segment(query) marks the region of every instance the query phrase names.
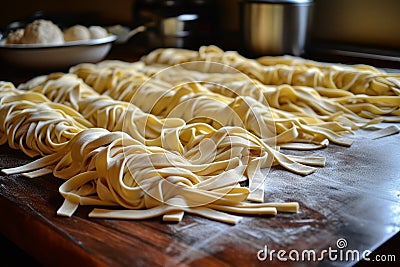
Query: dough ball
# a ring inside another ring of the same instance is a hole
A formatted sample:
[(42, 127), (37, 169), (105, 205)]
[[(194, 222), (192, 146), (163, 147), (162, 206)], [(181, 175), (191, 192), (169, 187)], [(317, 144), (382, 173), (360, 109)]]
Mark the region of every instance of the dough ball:
[(95, 39), (107, 37), (108, 35), (108, 33), (106, 29), (100, 26), (90, 26), (89, 29), (90, 34), (91, 38), (91, 39)]
[(19, 29), (13, 32), (9, 33), (6, 39), (6, 43), (9, 44), (20, 44), (21, 42), (21, 40), (24, 34), (24, 29)]
[(63, 34), (60, 28), (52, 22), (47, 20), (35, 20), (35, 21), (27, 25), (24, 31), (24, 33), (21, 39), (21, 43), (28, 44), (60, 44), (64, 42)]
[(72, 41), (85, 40), (89, 40), (90, 38), (90, 33), (88, 28), (84, 26), (80, 25), (76, 25), (74, 26), (73, 26), (64, 31), (64, 40), (67, 42)]

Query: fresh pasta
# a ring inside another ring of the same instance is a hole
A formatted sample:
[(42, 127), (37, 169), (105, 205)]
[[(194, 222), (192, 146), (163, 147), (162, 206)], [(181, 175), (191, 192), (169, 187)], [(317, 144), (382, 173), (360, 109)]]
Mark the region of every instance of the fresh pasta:
[[(94, 210), (90, 217), (103, 217), (110, 213), (109, 217), (118, 218), (140, 219), (180, 212), (188, 212), (229, 223), (237, 223), (241, 217), (225, 213), (232, 211), (239, 214), (241, 210), (246, 214), (276, 214), (277, 210), (288, 211), (296, 211), (298, 203), (290, 203), (286, 205), (254, 204), (244, 202), (250, 193), (250, 189), (240, 186), (239, 182), (246, 180), (246, 168), (237, 157), (227, 157), (223, 151), (218, 151), (218, 158), (211, 163), (196, 163), (190, 162), (180, 155), (155, 146), (146, 146), (125, 133), (117, 131), (111, 132), (101, 128), (86, 128), (82, 126), (81, 131), (69, 136), (71, 140), (59, 147), (52, 153), (24, 166), (3, 170), (7, 174), (23, 172), (29, 177), (35, 177), (52, 172), (57, 177), (68, 180), (59, 189), (65, 200), (57, 214), (71, 216), (79, 205), (121, 206), (132, 211), (114, 211)], [(51, 130), (58, 125), (59, 120), (49, 120), (65, 111), (70, 111), (69, 107), (59, 104), (50, 105), (45, 114), (40, 113), (44, 104), (53, 103), (40, 94), (29, 92), (21, 92), (11, 88), (19, 97), (15, 98), (8, 88), (1, 101), (18, 106), (22, 99), (34, 100), (25, 112), (24, 116), (18, 116), (22, 120), (38, 116), (38, 123), (45, 120), (48, 127), (47, 134), (51, 134)], [(14, 122), (18, 132), (25, 128), (24, 124), (17, 122), (12, 115), (3, 119), (2, 124), (8, 125), (8, 121)], [(35, 138), (35, 133), (28, 130), (25, 139)], [(260, 148), (256, 143), (250, 150), (254, 151)], [(28, 146), (33, 144), (28, 142)]]
[(224, 51), (215, 46), (203, 46), (197, 51), (192, 51), (171, 48), (167, 49), (158, 49), (143, 57), (142, 60), (147, 64), (161, 64), (172, 65), (192, 61), (205, 61), (216, 62), (230, 66), (260, 81), (265, 84), (276, 85), (286, 84), (306, 86), (317, 88), (341, 89), (343, 91), (349, 91), (355, 94), (364, 94), (374, 96), (380, 95), (393, 96), (400, 96), (400, 74), (389, 74), (376, 69), (363, 66), (355, 66), (355, 67), (330, 64), (314, 64), (310, 61), (297, 60), (302, 64), (297, 63), (289, 64), (297, 61), (280, 60), (277, 58), (272, 58), (272, 64), (268, 64), (268, 57), (263, 57), (257, 60), (245, 58), (235, 51)]
[[(119, 100), (131, 102), (146, 112), (163, 117), (176, 117), (184, 119), (188, 123), (195, 121), (208, 123), (215, 127), (228, 126), (236, 126), (243, 127), (261, 138), (268, 143), (273, 142), (278, 144), (293, 143), (304, 143), (313, 144), (319, 147), (326, 143), (326, 139), (339, 144), (348, 146), (352, 143), (351, 139), (342, 136), (341, 133), (350, 133), (351, 129), (341, 125), (334, 121), (327, 123), (315, 117), (309, 115), (297, 117), (288, 112), (270, 107), (248, 96), (231, 97), (212, 92), (198, 82), (189, 82), (175, 86), (165, 81), (157, 79), (152, 79), (144, 74), (140, 73), (125, 72), (123, 66), (119, 68), (114, 66), (105, 70), (94, 64), (83, 64), (74, 67), (71, 71), (79, 76), (97, 92), (108, 95)], [(145, 103), (142, 99), (149, 99)]]
[[(167, 118), (160, 120), (153, 115), (145, 113), (130, 103), (114, 100), (105, 95), (100, 96), (81, 80), (72, 74), (55, 73), (50, 75), (36, 78), (20, 86), (20, 88), (41, 93), (53, 100), (73, 107), (78, 111), (96, 127), (100, 127), (112, 131), (124, 131), (136, 140), (146, 145), (162, 147), (168, 150), (177, 152), (191, 162), (214, 165), (213, 161), (217, 161), (220, 166), (223, 161), (218, 160), (223, 157), (226, 166), (230, 164), (229, 158), (237, 158), (247, 166), (246, 173), (261, 175), (255, 170), (255, 157), (263, 158), (260, 168), (279, 164), (292, 171), (302, 174), (308, 174), (315, 171), (315, 167), (309, 167), (302, 164), (324, 166), (324, 159), (316, 157), (299, 157), (287, 156), (270, 147), (251, 133), (240, 127), (223, 127), (217, 130), (207, 124), (202, 123), (182, 124), (180, 120)], [(250, 197), (253, 200), (263, 201), (263, 191), (253, 192)], [(152, 139), (148, 140), (143, 133), (150, 132)], [(249, 140), (257, 145), (249, 147)], [(251, 178), (249, 187), (255, 187)], [(208, 146), (203, 140), (210, 140)], [(250, 149), (252, 153), (248, 153), (245, 149)], [(205, 152), (201, 147), (207, 147)], [(212, 173), (203, 173), (204, 176)], [(271, 160), (266, 160), (267, 156)]]
[(164, 221), (179, 221), (188, 213), (231, 224), (239, 223), (242, 215), (274, 215), (278, 212), (297, 212), (299, 206), (297, 202), (279, 203), (265, 202), (263, 168), (279, 165), (290, 171), (303, 175), (311, 174), (326, 163), (322, 157), (288, 155), (280, 149), (310, 150), (323, 148), (332, 143), (349, 147), (353, 141), (348, 135), (361, 128), (378, 130), (370, 136), (375, 139), (399, 133), (399, 128), (393, 125), (383, 129), (372, 125), (381, 122), (400, 122), (400, 74), (388, 74), (370, 66), (362, 65), (350, 66), (324, 63), (292, 57), (263, 57), (250, 60), (233, 51), (224, 51), (215, 46), (205, 46), (196, 51), (177, 49), (157, 49), (133, 63), (113, 60), (93, 64), (85, 63), (72, 67), (68, 73), (53, 73), (35, 78), (16, 87), (10, 82), (0, 82), (0, 144), (6, 144), (36, 159), (26, 165), (2, 170), (6, 174), (20, 173), (31, 178), (51, 173), (56, 177), (65, 180), (59, 190), (65, 201), (56, 213), (62, 216), (72, 216), (80, 205), (96, 206), (88, 216), (94, 218), (143, 219), (161, 216)]
[[(378, 97), (355, 96), (334, 100), (323, 97), (313, 88), (304, 86), (291, 86), (286, 84), (277, 86), (263, 84), (257, 80), (248, 77), (242, 73), (235, 71), (225, 65), (219, 64), (213, 64), (197, 61), (185, 63), (175, 66), (173, 71), (165, 65), (149, 66), (144, 67), (143, 70), (147, 75), (155, 75), (159, 79), (173, 83), (176, 86), (183, 83), (192, 82), (198, 82), (207, 87), (210, 91), (230, 97), (242, 96), (251, 97), (259, 102), (264, 104), (277, 110), (289, 112), (299, 118), (313, 117), (321, 121), (330, 122), (335, 121), (354, 130), (358, 129), (372, 123), (376, 123), (382, 121), (400, 121), (398, 114), (399, 110), (396, 108), (395, 97), (379, 97), (380, 100), (374, 101)], [(371, 116), (366, 119), (358, 114), (360, 110), (367, 111), (362, 105), (358, 110), (354, 109), (355, 102), (352, 109), (346, 102), (354, 101), (358, 99), (357, 103), (364, 100), (377, 104), (381, 103), (388, 105), (381, 109), (377, 108), (380, 112), (375, 112), (376, 116)]]
[(41, 94), (31, 92), (27, 93), (16, 90), (12, 83), (0, 85), (0, 145), (7, 143), (12, 149), (20, 149), (26, 154), (32, 157), (53, 154), (68, 143), (74, 135), (87, 128), (93, 127), (92, 124), (84, 119), (81, 114), (66, 106), (53, 103)]

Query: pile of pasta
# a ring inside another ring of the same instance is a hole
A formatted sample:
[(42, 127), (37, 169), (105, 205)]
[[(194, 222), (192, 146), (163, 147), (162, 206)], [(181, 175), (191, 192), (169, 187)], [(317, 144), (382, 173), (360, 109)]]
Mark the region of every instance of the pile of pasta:
[[(264, 193), (266, 171), (269, 167), (279, 165), (290, 171), (304, 176), (312, 173), (325, 164), (324, 157), (290, 155), (289, 151), (321, 149), (332, 143), (349, 147), (353, 141), (348, 135), (361, 128), (370, 128), (375, 123), (400, 121), (400, 75), (385, 73), (369, 66), (346, 66), (322, 63), (291, 57), (264, 57), (257, 59), (248, 59), (233, 51), (224, 51), (214, 46), (205, 46), (196, 51), (180, 49), (157, 49), (136, 62), (106, 61), (95, 64), (85, 63), (72, 67), (68, 73), (53, 73), (35, 78), (17, 87), (7, 82), (0, 82), (0, 144), (8, 143), (11, 148), (20, 149), (26, 154), (38, 158), (27, 165), (1, 170), (8, 174), (20, 173), (32, 178), (51, 173), (56, 177), (66, 180), (58, 190), (65, 199), (57, 214), (71, 217), (79, 205), (99, 206), (90, 213), (89, 217), (129, 219), (143, 219), (161, 216), (164, 221), (181, 221), (185, 212), (232, 224), (239, 222), (242, 214), (274, 215), (278, 212), (297, 212), (299, 207), (297, 202), (277, 203), (267, 202)], [(398, 127), (383, 128), (383, 135), (398, 133)]]

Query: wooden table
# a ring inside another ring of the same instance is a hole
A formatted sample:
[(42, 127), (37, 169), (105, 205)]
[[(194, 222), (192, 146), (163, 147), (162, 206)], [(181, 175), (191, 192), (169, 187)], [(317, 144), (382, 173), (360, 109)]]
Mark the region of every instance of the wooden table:
[[(203, 266), (312, 266), (352, 266), (356, 261), (346, 259), (333, 261), (328, 260), (298, 262), (292, 261), (282, 262), (277, 259), (261, 261), (256, 255), (267, 246), (269, 250), (303, 251), (314, 251), (318, 257), (323, 249), (337, 249), (337, 240), (344, 239), (348, 245), (333, 255), (340, 256), (339, 252), (374, 250), (400, 231), (400, 134), (375, 140), (368, 137), (368, 132), (358, 131), (354, 137), (356, 142), (349, 148), (332, 145), (325, 149), (308, 152), (286, 151), (286, 153), (325, 156), (327, 160), (326, 166), (317, 170), (314, 174), (305, 177), (294, 174), (280, 168), (266, 169), (267, 181), (265, 187), (266, 201), (299, 201), (301, 210), (295, 214), (280, 213), (276, 216), (247, 216), (238, 224), (233, 226), (190, 215), (186, 215), (180, 224), (163, 223), (160, 218), (141, 221), (134, 221), (103, 219), (88, 219), (89, 207), (81, 207), (71, 218), (59, 217), (56, 212), (63, 200), (57, 189), (63, 182), (50, 175), (33, 179), (24, 178), (19, 175), (0, 175), (0, 230), (3, 235), (22, 248), (44, 266), (175, 266), (180, 265)], [(6, 146), (0, 146), (0, 168), (19, 166), (32, 160), (21, 152), (12, 150)], [(15, 81), (23, 81), (27, 76), (14, 76)], [(386, 254), (398, 254), (398, 250)]]

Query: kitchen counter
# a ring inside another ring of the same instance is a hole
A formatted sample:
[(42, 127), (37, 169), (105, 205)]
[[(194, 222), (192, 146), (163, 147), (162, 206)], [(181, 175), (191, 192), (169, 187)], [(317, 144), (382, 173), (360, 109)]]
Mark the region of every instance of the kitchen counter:
[[(239, 224), (234, 226), (187, 214), (179, 224), (163, 223), (160, 218), (137, 221), (102, 219), (88, 219), (89, 207), (82, 207), (70, 218), (60, 217), (55, 214), (63, 200), (57, 189), (64, 182), (49, 175), (32, 180), (18, 175), (0, 175), (0, 233), (25, 251), (41, 264), (47, 266), (169, 266), (187, 265), (196, 266), (348, 266), (356, 263), (346, 251), (361, 253), (368, 250), (373, 251), (396, 235), (400, 228), (400, 134), (372, 140), (367, 131), (357, 131), (353, 137), (355, 141), (351, 147), (343, 147), (332, 144), (324, 149), (306, 152), (296, 151), (284, 151), (288, 154), (326, 156), (326, 166), (307, 176), (299, 176), (278, 167), (263, 171), (267, 177), (265, 187), (266, 202), (299, 201), (300, 209), (297, 214), (281, 213), (275, 216), (245, 216)], [(313, 251), (318, 259), (323, 250), (337, 250), (329, 256), (338, 257), (334, 262), (327, 257), (322, 261), (280, 261), (275, 253), (275, 259), (263, 258), (265, 249), (278, 251), (284, 249), (288, 253), (295, 250), (299, 253)], [(13, 150), (4, 145), (0, 147), (0, 168), (19, 166), (32, 160), (19, 151)], [(13, 70), (1, 65), (0, 80), (8, 80), (19, 83), (39, 74)], [(139, 57), (142, 50), (131, 50), (127, 46), (112, 50), (108, 58), (132, 61)], [(397, 254), (395, 259), (400, 260), (399, 251), (390, 246), (383, 252), (386, 257)], [(370, 254), (370, 260), (375, 259), (375, 254)]]

